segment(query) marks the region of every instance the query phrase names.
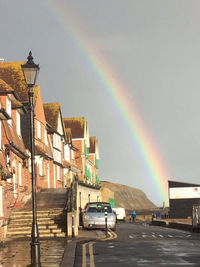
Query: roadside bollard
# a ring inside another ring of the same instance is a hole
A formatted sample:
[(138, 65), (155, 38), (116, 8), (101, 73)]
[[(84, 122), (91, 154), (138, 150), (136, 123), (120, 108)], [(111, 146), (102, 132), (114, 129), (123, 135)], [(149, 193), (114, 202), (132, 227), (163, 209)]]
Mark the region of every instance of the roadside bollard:
[(107, 207), (105, 207), (105, 223), (106, 237), (108, 235), (108, 231), (107, 218), (108, 216)]
[(75, 236), (75, 234), (74, 227), (75, 227), (74, 224), (74, 214), (72, 214), (72, 238), (76, 237)]

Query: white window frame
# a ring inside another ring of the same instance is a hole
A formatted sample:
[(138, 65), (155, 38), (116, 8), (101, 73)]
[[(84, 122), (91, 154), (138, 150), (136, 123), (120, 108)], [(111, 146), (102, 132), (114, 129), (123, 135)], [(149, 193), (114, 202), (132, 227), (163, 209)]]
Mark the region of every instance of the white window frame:
[(44, 137), (44, 141), (46, 146), (48, 146), (48, 139), (47, 130), (45, 128)]
[(40, 121), (37, 121), (37, 138), (41, 140), (42, 138), (42, 126)]
[(67, 143), (64, 147), (64, 157), (66, 161), (70, 162), (70, 148), (68, 144)]
[(56, 168), (57, 176), (57, 180), (61, 180), (60, 173), (60, 166), (57, 165)]
[(19, 112), (17, 110), (16, 112), (16, 127), (17, 133), (20, 137), (21, 135), (21, 117)]
[(3, 217), (3, 188), (1, 184), (0, 187), (0, 217)]
[(18, 164), (18, 180), (19, 182), (18, 181), (19, 186), (22, 186), (22, 164), (20, 161)]
[(29, 166), (29, 173), (33, 172), (32, 171), (31, 160), (31, 155), (28, 160)]
[(61, 150), (61, 136), (56, 133), (54, 133), (53, 138), (53, 146), (58, 149)]
[(54, 163), (53, 167), (54, 177), (54, 188), (56, 188), (56, 165)]
[[(7, 96), (6, 101), (6, 110), (9, 116), (12, 118), (12, 115), (11, 102), (10, 98)], [(12, 119), (9, 119), (8, 122), (11, 127), (12, 125)]]
[(0, 119), (0, 149), (2, 149), (2, 121)]
[(40, 158), (39, 163), (39, 175), (42, 176), (44, 175), (43, 164), (43, 158)]

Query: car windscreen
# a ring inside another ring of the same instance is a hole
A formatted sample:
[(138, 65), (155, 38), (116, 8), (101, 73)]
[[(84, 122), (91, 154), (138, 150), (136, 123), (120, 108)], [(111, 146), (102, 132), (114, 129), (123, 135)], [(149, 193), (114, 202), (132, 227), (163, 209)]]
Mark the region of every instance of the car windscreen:
[(107, 207), (107, 212), (110, 213), (112, 213), (112, 209), (111, 206), (107, 205), (97, 204), (90, 204), (92, 205), (88, 205), (88, 208), (87, 206), (86, 212), (93, 213), (98, 213), (96, 212), (100, 213), (104, 213), (106, 210)]

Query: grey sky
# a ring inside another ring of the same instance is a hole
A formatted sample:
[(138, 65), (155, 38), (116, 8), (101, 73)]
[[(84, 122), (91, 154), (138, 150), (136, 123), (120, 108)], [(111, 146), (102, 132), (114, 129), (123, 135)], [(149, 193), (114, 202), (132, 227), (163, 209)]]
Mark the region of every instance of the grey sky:
[[(100, 145), (100, 179), (126, 184), (143, 190), (155, 204), (162, 204), (163, 200), (160, 196), (154, 182), (148, 173), (144, 162), (135, 147), (130, 144), (128, 128), (124, 127), (124, 123), (115, 104), (106, 95), (103, 86), (95, 76), (92, 68), (67, 29), (75, 27), (106, 60), (108, 65), (119, 79), (134, 105), (138, 107), (139, 113), (147, 130), (153, 139), (160, 157), (166, 167), (170, 179), (195, 183), (200, 183), (200, 107), (199, 103), (200, 95), (200, 1), (190, 0), (104, 0), (98, 1), (90, 0), (56, 0), (57, 6), (63, 4), (63, 12), (70, 18), (62, 22), (48, 0), (0, 0), (0, 30), (1, 34), (0, 43), (0, 56), (7, 61), (24, 61), (31, 49), (36, 62), (40, 64), (41, 69), (38, 81), (42, 90), (43, 102), (59, 101), (62, 105), (62, 109), (64, 117), (79, 116), (85, 116), (89, 122), (90, 134), (98, 137)], [(66, 24), (70, 21), (72, 26)]]

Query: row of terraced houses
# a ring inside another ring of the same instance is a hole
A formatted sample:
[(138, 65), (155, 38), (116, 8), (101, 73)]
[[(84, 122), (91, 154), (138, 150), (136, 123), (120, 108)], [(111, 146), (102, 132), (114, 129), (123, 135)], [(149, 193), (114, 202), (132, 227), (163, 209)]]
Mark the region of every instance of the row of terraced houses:
[[(89, 126), (87, 121), (84, 117), (72, 118), (64, 118), (62, 112), (60, 103), (49, 103), (43, 104), (41, 94), (41, 88), (37, 84), (34, 88), (35, 122), (35, 153), (37, 188), (37, 193), (45, 188), (65, 188), (70, 187), (75, 177), (79, 182), (78, 193), (79, 203), (79, 207), (83, 207), (87, 201), (100, 201), (101, 197), (98, 172), (99, 164), (99, 151), (97, 138), (89, 135)], [(21, 67), (22, 62), (6, 62), (2, 61), (0, 64), (0, 240), (5, 238), (10, 215), (13, 209), (21, 208), (31, 197), (31, 173), (30, 150), (29, 108), (28, 97), (28, 91), (24, 79)]]

